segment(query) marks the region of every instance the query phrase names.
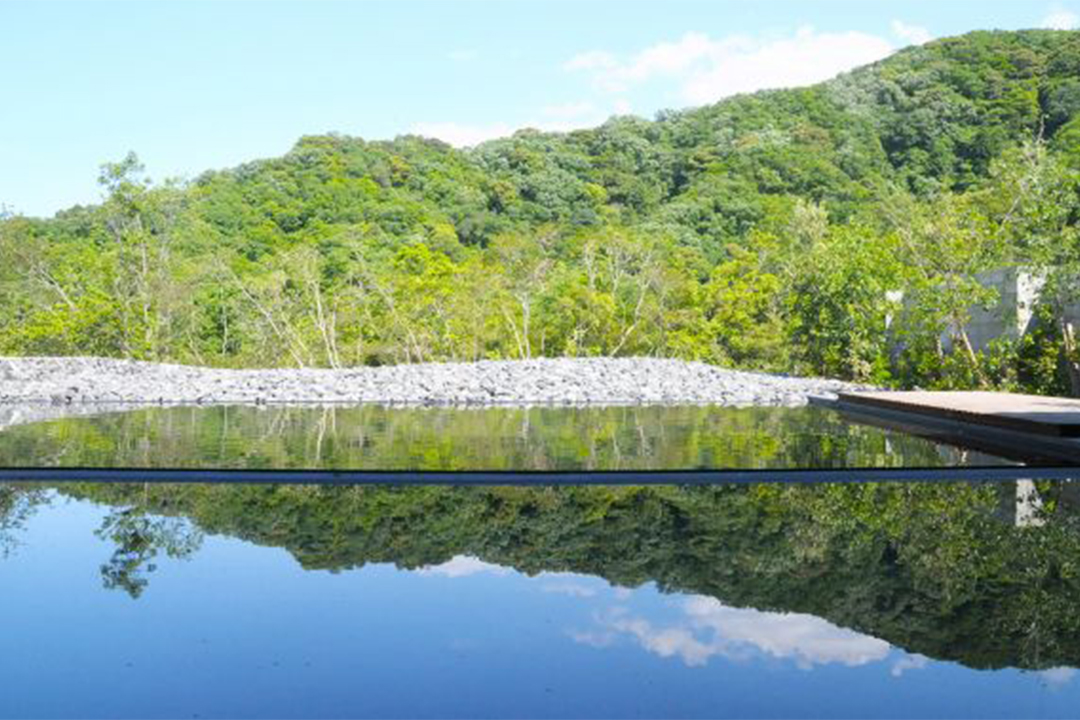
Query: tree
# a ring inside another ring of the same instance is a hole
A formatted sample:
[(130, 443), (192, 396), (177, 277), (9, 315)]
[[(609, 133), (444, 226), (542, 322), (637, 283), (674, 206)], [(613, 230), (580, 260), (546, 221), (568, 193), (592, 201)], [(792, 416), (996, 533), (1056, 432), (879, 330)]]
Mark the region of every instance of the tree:
[(906, 195), (895, 196), (889, 209), (890, 222), (898, 240), (898, 253), (906, 268), (905, 311), (899, 334), (907, 341), (909, 355), (923, 355), (914, 362), (941, 367), (945, 356), (942, 337), (948, 337), (959, 351), (970, 379), (963, 379), (963, 383), (973, 382), (980, 387), (989, 387), (990, 381), (974, 349), (967, 331), (971, 318), (971, 309), (976, 306), (990, 307), (997, 302), (996, 292), (979, 282), (978, 274), (999, 266), (1006, 256), (1000, 236), (987, 218), (974, 207), (970, 199), (947, 193), (932, 201), (918, 201)]
[(1039, 301), (1047, 312), (1049, 321), (1056, 326), (1060, 344), (1060, 361), (1073, 396), (1080, 397), (1080, 347), (1070, 311), (1080, 299), (1080, 233), (1076, 227), (1080, 218), (1080, 170), (1068, 166), (1062, 158), (1051, 155), (1045, 142), (1039, 137), (1002, 156), (994, 169), (994, 197), (999, 198), (996, 203), (988, 200), (989, 210), (998, 219), (998, 233), (1017, 261), (1043, 281)]
[(904, 286), (903, 268), (899, 260), (899, 241), (894, 233), (879, 233), (864, 226), (845, 225), (822, 228), (802, 242), (803, 250), (787, 270), (786, 303), (792, 322), (792, 339), (796, 354), (816, 375), (845, 377), (864, 382), (882, 383), (889, 380), (888, 360), (894, 337), (888, 330), (890, 320), (899, 315), (901, 309), (892, 294)]
[(501, 305), (501, 311), (507, 326), (513, 334), (517, 357), (527, 359), (533, 356), (532, 322), (536, 300), (545, 287), (553, 262), (547, 255), (548, 248), (556, 239), (553, 230), (546, 230), (534, 235), (504, 235), (495, 239), (492, 249), (501, 266), (505, 282), (504, 288), (509, 304), (505, 300)]
[(103, 164), (98, 181), (105, 190), (106, 198), (101, 208), (102, 221), (112, 241), (110, 256), (114, 259), (112, 287), (115, 302), (120, 309), (125, 355), (159, 360), (169, 339), (174, 310), (184, 294), (177, 286), (172, 254), (172, 233), (177, 209), (174, 194), (169, 188), (153, 189), (136, 154), (132, 152), (119, 162)]

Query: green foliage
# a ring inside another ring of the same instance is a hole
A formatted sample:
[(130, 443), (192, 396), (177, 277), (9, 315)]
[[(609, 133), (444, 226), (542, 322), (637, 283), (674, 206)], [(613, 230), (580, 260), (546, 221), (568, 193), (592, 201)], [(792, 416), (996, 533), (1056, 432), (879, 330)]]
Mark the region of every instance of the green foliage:
[(884, 382), (888, 377), (889, 350), (894, 338), (886, 330), (901, 307), (889, 294), (903, 287), (903, 270), (897, 255), (899, 249), (895, 235), (885, 234), (877, 238), (872, 230), (854, 224), (830, 227), (823, 223), (819, 230), (807, 236), (797, 265), (790, 270), (792, 292), (787, 295), (793, 335), (800, 359), (815, 375), (851, 377), (863, 381)]
[[(413, 135), (376, 143), (339, 135), (303, 137), (287, 155), (202, 175), (187, 185), (151, 184), (134, 154), (101, 168), (102, 204), (64, 211), (47, 220), (0, 216), (0, 352), (106, 355), (229, 366), (329, 366), (552, 355), (652, 355), (682, 357), (755, 368), (818, 373), (876, 382), (958, 387), (1021, 384), (1047, 390), (1046, 352), (1011, 345), (989, 353), (970, 348), (963, 329), (971, 308), (997, 302), (978, 284), (978, 272), (1005, 264), (1026, 265), (1049, 277), (1052, 330), (1041, 333), (1080, 387), (1080, 350), (1061, 318), (1080, 295), (1070, 278), (1080, 276), (1080, 174), (1080, 43), (1073, 32), (981, 32), (929, 43), (812, 87), (742, 95), (699, 109), (660, 113), (654, 121), (622, 116), (593, 129), (561, 134), (525, 130), (467, 151)], [(903, 292), (902, 308), (884, 295)]]
[(783, 295), (781, 278), (760, 268), (760, 257), (734, 246), (730, 251), (731, 259), (717, 265), (704, 289), (704, 308), (707, 331), (716, 344), (716, 356), (711, 359), (717, 362), (733, 362), (739, 365), (759, 369), (781, 369), (787, 365), (784, 341), (784, 329), (779, 303)]
[(99, 534), (113, 540), (117, 550), (102, 569), (104, 583), (135, 595), (146, 590), (147, 562), (157, 554), (194, 553), (202, 533), (222, 534), (288, 550), (305, 569), (343, 571), (373, 563), (391, 563), (413, 570), (465, 554), (526, 573), (571, 572), (595, 575), (621, 587), (655, 583), (662, 591), (708, 595), (729, 606), (815, 615), (913, 652), (978, 668), (1075, 666), (1080, 660), (1080, 625), (1074, 602), (1080, 587), (1080, 527), (1076, 494), (1067, 483), (1041, 483), (1042, 508), (1039, 526), (1016, 524), (1016, 484), (906, 483), (849, 485), (770, 485), (685, 488), (595, 487), (372, 487), (217, 485), (65, 485), (59, 492), (114, 506)]

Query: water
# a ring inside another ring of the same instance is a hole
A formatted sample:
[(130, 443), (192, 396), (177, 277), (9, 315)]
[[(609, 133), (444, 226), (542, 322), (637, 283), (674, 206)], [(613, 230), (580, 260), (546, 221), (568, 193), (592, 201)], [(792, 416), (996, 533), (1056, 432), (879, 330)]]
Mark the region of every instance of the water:
[(988, 465), (1008, 464), (1004, 460), (901, 433), (849, 422), (831, 410), (818, 408), (644, 407), (596, 408), (393, 409), (375, 406), (324, 408), (310, 407), (265, 407), (157, 408), (11, 425), (0, 434), (0, 467), (58, 467), (415, 470), (449, 471), (468, 470), (648, 470), (821, 468)]
[(0, 485), (0, 717), (164, 717), (1074, 717), (1080, 704), (1080, 489), (1071, 483), (746, 485), (690, 488), (660, 487), (353, 487), (214, 485)]
[[(1071, 717), (1080, 704), (1080, 490), (1070, 482), (987, 483), (530, 487), (98, 484), (0, 484), (0, 717)], [(1007, 462), (923, 439), (848, 422), (830, 411), (812, 408), (545, 408), (492, 410), (226, 407), (154, 409), (8, 424), (0, 434), (0, 466), (569, 470), (743, 468), (943, 467)]]

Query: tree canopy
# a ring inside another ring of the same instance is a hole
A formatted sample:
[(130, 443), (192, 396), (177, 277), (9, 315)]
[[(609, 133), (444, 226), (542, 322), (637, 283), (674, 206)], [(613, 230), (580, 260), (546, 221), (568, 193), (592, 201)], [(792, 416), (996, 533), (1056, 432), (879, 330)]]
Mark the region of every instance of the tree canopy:
[[(662, 112), (653, 120), (616, 116), (597, 128), (556, 134), (527, 130), (465, 150), (413, 135), (379, 143), (335, 134), (302, 137), (287, 155), (201, 175), (187, 183), (150, 183), (134, 155), (102, 167), (103, 203), (66, 210), (49, 219), (0, 218), (0, 352), (12, 354), (93, 354), (227, 366), (324, 366), (566, 355), (659, 355), (764, 369), (832, 375), (901, 385), (1026, 387), (1048, 392), (1080, 387), (1080, 356), (1062, 310), (1075, 300), (1076, 220), (1080, 206), (1080, 33), (1060, 31), (974, 32), (908, 49), (819, 85), (736, 96), (703, 108)], [(1009, 264), (1035, 265), (1060, 278), (1038, 337), (977, 351), (966, 345), (962, 322), (971, 307), (996, 302), (974, 282), (978, 271)], [(903, 290), (908, 301), (903, 326), (887, 336), (884, 318), (899, 316), (887, 293)], [(943, 333), (958, 335), (946, 351), (939, 341)]]
[(1016, 483), (874, 483), (825, 485), (738, 485), (690, 488), (668, 487), (371, 487), (215, 485), (63, 485), (60, 492), (111, 506), (97, 534), (116, 547), (101, 568), (102, 584), (137, 596), (147, 590), (154, 557), (195, 554), (205, 533), (226, 535), (262, 545), (286, 548), (304, 568), (340, 572), (380, 562), (412, 570), (467, 555), (527, 573), (572, 572), (599, 576), (616, 585), (633, 587), (653, 581), (662, 591), (703, 594), (731, 606), (812, 614), (936, 659), (958, 661), (970, 667), (1042, 669), (1080, 664), (1080, 621), (1075, 612), (1080, 527), (1076, 491), (1066, 483), (1041, 483), (1042, 508), (1036, 525), (1015, 522)]

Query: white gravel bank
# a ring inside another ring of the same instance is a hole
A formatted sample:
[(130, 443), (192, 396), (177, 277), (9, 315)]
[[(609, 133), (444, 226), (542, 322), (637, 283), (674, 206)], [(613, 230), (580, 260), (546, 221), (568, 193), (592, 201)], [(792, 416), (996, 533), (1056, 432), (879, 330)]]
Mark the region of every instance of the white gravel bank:
[(552, 359), (409, 365), (336, 370), (312, 369), (227, 370), (98, 358), (0, 358), (0, 404), (48, 403), (53, 404), (198, 404), (367, 403), (414, 405), (640, 405), (645, 404), (802, 405), (813, 395), (829, 395), (859, 386), (832, 380), (788, 377), (728, 370), (702, 363), (643, 358)]

